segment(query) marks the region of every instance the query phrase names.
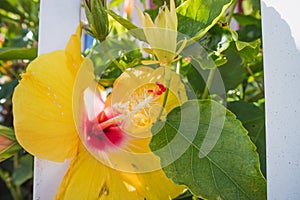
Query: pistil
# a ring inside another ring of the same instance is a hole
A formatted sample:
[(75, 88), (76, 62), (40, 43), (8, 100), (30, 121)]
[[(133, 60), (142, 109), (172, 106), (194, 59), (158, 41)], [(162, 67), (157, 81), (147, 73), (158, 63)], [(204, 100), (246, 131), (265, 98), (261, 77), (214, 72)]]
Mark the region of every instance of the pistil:
[(119, 115), (118, 116), (111, 118), (105, 121), (99, 123), (98, 126), (101, 130), (104, 130), (109, 127), (112, 126), (118, 125), (120, 122), (122, 117), (123, 116)]

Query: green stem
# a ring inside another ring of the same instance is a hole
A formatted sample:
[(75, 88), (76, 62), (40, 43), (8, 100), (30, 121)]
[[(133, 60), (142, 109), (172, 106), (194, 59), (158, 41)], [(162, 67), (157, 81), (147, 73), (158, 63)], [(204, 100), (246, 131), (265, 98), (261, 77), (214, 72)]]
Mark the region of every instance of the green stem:
[(106, 7), (107, 9), (107, 0), (103, 0), (102, 2), (105, 9)]
[(206, 84), (204, 91), (202, 95), (202, 99), (207, 99), (209, 92), (209, 90), (212, 84), (215, 73), (217, 69), (215, 68), (210, 70), (208, 78)]
[(14, 200), (18, 200), (18, 195), (16, 190), (13, 184), (12, 183), (12, 179), (8, 174), (8, 172), (4, 172), (0, 167), (0, 178), (4, 181), (12, 196)]
[(231, 8), (228, 15), (227, 19), (227, 23), (230, 24), (231, 21), (236, 7), (238, 2), (238, 0), (234, 0), (231, 6)]
[[(19, 185), (15, 185), (16, 196), (15, 200), (22, 200), (22, 194), (21, 189)], [(13, 158), (14, 158), (13, 167), (14, 165), (14, 170), (16, 170), (19, 166), (20, 162), (19, 164), (19, 157), (18, 153), (16, 153)]]
[(176, 73), (179, 74), (180, 74), (181, 64), (180, 62), (177, 62), (176, 67)]
[(264, 94), (264, 89), (256, 78), (252, 70), (248, 65), (246, 68), (250, 75), (251, 75), (258, 86), (262, 94)]
[(164, 109), (166, 105), (169, 92), (169, 90), (171, 79), (171, 71), (170, 66), (164, 66), (165, 70), (165, 74), (166, 86), (166, 90), (164, 96), (162, 107), (158, 116), (157, 121), (159, 121), (163, 113)]
[(103, 49), (104, 52), (114, 63), (122, 72), (124, 72), (124, 68), (111, 54), (108, 49), (106, 44), (104, 43), (106, 42), (101, 42), (100, 44)]

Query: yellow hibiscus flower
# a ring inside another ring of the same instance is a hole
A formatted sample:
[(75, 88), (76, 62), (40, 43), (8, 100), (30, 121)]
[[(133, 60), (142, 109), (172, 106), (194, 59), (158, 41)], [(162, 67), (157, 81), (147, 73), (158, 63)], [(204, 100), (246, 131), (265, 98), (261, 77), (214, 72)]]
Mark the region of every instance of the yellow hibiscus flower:
[[(140, 19), (142, 23), (143, 30), (147, 41), (151, 47), (151, 50), (147, 49), (157, 57), (158, 61), (156, 61), (162, 65), (168, 65), (173, 62), (177, 55), (182, 51), (186, 44), (186, 40), (183, 41), (180, 48), (176, 52), (177, 42), (177, 25), (178, 25), (175, 5), (174, 0), (170, 0), (170, 11), (166, 5), (166, 4), (160, 8), (159, 12), (154, 22), (152, 20), (148, 13), (143, 14), (141, 10), (137, 8)], [(147, 63), (149, 62), (144, 62)]]
[(152, 153), (149, 147), (151, 136), (150, 128), (152, 124), (162, 113), (162, 117), (174, 107), (179, 105), (186, 100), (184, 87), (177, 75), (172, 72), (167, 102), (163, 112), (157, 111), (162, 109), (163, 95), (167, 89), (165, 85), (164, 68), (152, 69), (148, 67), (133, 69), (122, 74), (116, 81), (111, 95), (106, 99), (105, 90), (94, 81), (93, 68), (92, 62), (87, 58), (83, 58), (80, 53), (80, 31), (78, 28), (77, 34), (72, 35), (65, 50), (60, 50), (39, 56), (28, 67), (14, 93), (13, 102), (14, 125), (17, 139), (24, 149), (35, 156), (57, 162), (61, 162), (69, 158), (73, 158), (69, 169), (62, 181), (56, 195), (56, 199), (142, 199), (172, 199), (183, 192), (184, 187), (175, 184), (165, 176), (164, 172), (160, 169), (160, 159)]

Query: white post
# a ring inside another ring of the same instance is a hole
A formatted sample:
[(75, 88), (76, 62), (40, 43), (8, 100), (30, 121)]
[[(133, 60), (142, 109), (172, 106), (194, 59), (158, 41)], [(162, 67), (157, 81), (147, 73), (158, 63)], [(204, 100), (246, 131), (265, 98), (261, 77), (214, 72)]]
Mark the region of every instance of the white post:
[[(75, 32), (80, 20), (80, 0), (41, 0), (40, 5), (40, 13), (39, 36), (39, 54), (41, 54), (60, 49), (65, 49), (65, 46), (71, 34)], [(61, 163), (56, 163), (48, 161), (35, 158), (34, 173), (34, 195), (33, 199), (36, 200), (40, 199), (43, 200), (52, 200), (54, 197), (61, 180), (65, 173), (69, 165), (69, 162)]]
[(300, 199), (300, 103), (300, 28), (298, 20), (300, 16), (299, 8), (300, 4), (298, 0), (291, 0), (287, 1), (277, 0), (262, 0), (263, 45), (264, 55), (264, 62), (266, 97), (266, 113), (267, 147), (267, 170), (268, 192), (268, 199), (273, 200), (279, 199), (291, 200)]

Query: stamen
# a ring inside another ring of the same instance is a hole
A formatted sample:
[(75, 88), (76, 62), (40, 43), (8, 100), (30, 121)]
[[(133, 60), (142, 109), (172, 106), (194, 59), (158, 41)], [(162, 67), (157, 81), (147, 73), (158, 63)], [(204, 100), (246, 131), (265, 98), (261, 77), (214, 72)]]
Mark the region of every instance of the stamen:
[(120, 120), (122, 116), (120, 115), (118, 116), (117, 116), (113, 118), (111, 118), (103, 122), (102, 122), (98, 125), (101, 130), (103, 130), (111, 126), (114, 126), (118, 124), (119, 122), (120, 124)]
[[(127, 101), (120, 103), (114, 104), (113, 109), (121, 115), (123, 116), (119, 118), (110, 118), (116, 120), (120, 122), (122, 127), (121, 128), (125, 130), (133, 124), (139, 126), (146, 127), (151, 124), (152, 120), (156, 119), (155, 113), (152, 108), (160, 106), (160, 101), (161, 95), (168, 89), (162, 84), (156, 81), (155, 85), (152, 83), (147, 84), (137, 89), (132, 93)], [(100, 127), (104, 127), (104, 128), (108, 126), (112, 123), (119, 123), (115, 121), (111, 122), (108, 121), (107, 124), (105, 123), (102, 124), (100, 121)]]

